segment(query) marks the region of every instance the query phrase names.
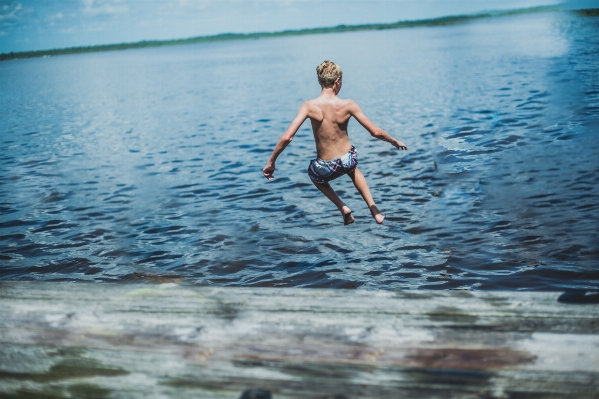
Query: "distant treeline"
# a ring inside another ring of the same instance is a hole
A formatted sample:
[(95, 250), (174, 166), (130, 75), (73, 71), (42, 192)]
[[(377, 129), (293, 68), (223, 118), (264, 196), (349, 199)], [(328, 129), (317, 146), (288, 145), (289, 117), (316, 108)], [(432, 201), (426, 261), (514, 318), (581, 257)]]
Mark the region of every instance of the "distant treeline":
[(599, 8), (594, 8), (596, 9), (585, 9), (577, 10), (577, 12), (579, 15), (586, 16), (599, 16)]
[[(59, 49), (4, 53), (0, 54), (0, 61), (22, 58), (26, 58), (106, 51), (190, 44), (222, 41), (266, 38), (333, 33), (349, 32), (371, 30), (382, 30), (406, 28), (439, 26), (461, 24), (480, 19), (486, 18), (561, 10), (558, 6), (542, 6), (531, 8), (483, 13), (471, 15), (448, 16), (437, 18), (389, 23), (354, 25), (340, 25), (333, 27), (316, 28), (273, 32), (262, 32), (245, 34), (241, 33), (229, 33), (207, 36), (202, 36), (184, 39), (145, 41), (127, 43), (74, 47)], [(599, 9), (576, 10), (580, 15), (589, 16), (599, 16)]]

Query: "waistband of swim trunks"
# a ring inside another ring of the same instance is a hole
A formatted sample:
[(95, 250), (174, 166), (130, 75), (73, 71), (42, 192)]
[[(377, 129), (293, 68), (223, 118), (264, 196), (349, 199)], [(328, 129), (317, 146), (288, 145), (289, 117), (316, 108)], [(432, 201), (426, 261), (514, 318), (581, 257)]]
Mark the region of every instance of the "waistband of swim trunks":
[(350, 151), (337, 158), (330, 160), (324, 160), (318, 157), (317, 157), (312, 161), (328, 163), (336, 162), (337, 160), (342, 158), (349, 154), (353, 153), (357, 153), (357, 149), (352, 145)]

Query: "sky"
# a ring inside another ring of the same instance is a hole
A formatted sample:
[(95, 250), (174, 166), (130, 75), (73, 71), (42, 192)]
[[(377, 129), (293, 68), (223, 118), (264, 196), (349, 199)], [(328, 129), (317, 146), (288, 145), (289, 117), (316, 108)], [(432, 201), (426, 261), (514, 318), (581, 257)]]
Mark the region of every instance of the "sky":
[[(558, 4), (559, 0), (224, 0), (0, 0), (0, 53), (37, 50), (152, 40), (165, 40), (226, 33), (245, 33), (334, 26), (341, 24), (383, 23), (454, 15), (478, 13), (483, 11), (509, 9)], [(575, 0), (585, 7), (599, 7), (599, 0)]]

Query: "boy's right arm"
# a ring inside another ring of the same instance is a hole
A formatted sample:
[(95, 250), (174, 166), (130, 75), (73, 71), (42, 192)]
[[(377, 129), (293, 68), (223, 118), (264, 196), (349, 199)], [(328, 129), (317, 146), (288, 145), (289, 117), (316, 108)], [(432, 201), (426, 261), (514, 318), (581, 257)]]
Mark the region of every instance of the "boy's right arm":
[(274, 179), (275, 163), (277, 158), (292, 140), (294, 136), (303, 123), (308, 117), (308, 103), (303, 103), (294, 119), (285, 133), (280, 138), (272, 154), (263, 170), (263, 175), (269, 180)]
[(375, 125), (363, 112), (360, 108), (355, 102), (350, 100), (349, 110), (352, 116), (374, 137), (380, 140), (385, 141), (391, 143), (395, 147), (402, 150), (407, 150), (407, 146), (402, 142), (391, 137), (387, 132), (380, 128)]

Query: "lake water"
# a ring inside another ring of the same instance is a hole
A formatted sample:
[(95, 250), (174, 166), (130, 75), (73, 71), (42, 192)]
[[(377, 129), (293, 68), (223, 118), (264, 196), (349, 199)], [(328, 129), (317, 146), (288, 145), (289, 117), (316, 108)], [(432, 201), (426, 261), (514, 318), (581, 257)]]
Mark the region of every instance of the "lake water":
[[(461, 25), (215, 43), (8, 61), (0, 63), (0, 166), (0, 280), (174, 281), (187, 284), (388, 289), (598, 289), (599, 281), (599, 19), (562, 11), (488, 19)], [(356, 216), (355, 224), (344, 227), (340, 213), (311, 183), (305, 170), (316, 153), (308, 121), (278, 161), (274, 180), (268, 183), (260, 173), (275, 144), (303, 102), (320, 94), (314, 67), (329, 58), (343, 67), (344, 83), (340, 96), (354, 99), (374, 122), (410, 146), (404, 153), (374, 139), (353, 120), (348, 133), (359, 152), (360, 164), (380, 209), (388, 216), (383, 225), (377, 225), (348, 177), (343, 177), (331, 183)]]

